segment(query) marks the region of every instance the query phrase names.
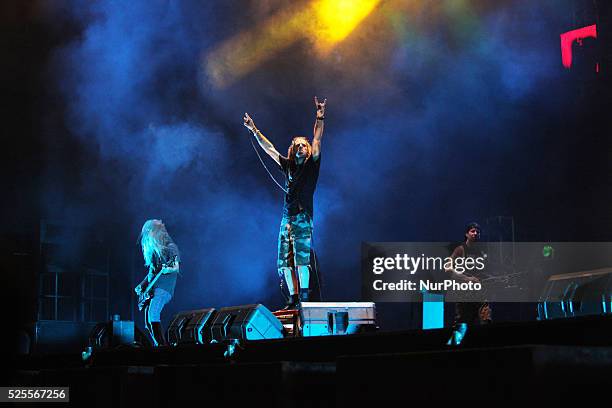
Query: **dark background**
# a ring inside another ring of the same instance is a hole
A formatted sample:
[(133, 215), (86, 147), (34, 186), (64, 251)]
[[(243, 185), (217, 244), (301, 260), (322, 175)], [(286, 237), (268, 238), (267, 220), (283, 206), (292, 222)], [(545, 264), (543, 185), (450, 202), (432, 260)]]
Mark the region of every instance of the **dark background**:
[[(132, 288), (144, 273), (137, 240), (141, 225), (148, 218), (162, 218), (182, 252), (182, 272), (173, 301), (163, 313), (166, 320), (178, 310), (262, 302), (273, 310), (282, 304), (276, 276), (276, 244), (283, 194), (269, 179), (249, 143), (241, 118), (246, 110), (281, 153), (295, 134), (311, 135), (314, 113), (313, 96), (328, 97), (321, 172), (315, 199), (315, 242), (326, 301), (358, 301), (360, 290), (359, 248), (362, 241), (450, 241), (461, 238), (465, 223), (502, 215), (514, 219), (516, 241), (608, 241), (612, 239), (610, 135), (608, 105), (610, 98), (610, 11), (606, 2), (547, 1), (380, 2), (371, 14), (326, 56), (316, 52), (317, 39), (306, 36), (285, 45), (228, 86), (219, 87), (206, 71), (213, 51), (233, 36), (263, 24), (276, 12), (297, 10), (309, 2), (269, 1), (184, 1), (111, 2), (61, 1), (1, 2), (3, 57), (1, 80), (4, 100), (1, 235), (2, 262), (10, 289), (4, 298), (16, 323), (36, 321), (39, 274), (49, 262), (41, 238), (41, 221), (65, 227), (57, 255), (75, 273), (95, 257), (110, 271), (110, 312), (141, 323), (133, 308)], [(574, 47), (574, 66), (569, 71), (561, 65), (559, 35), (563, 32), (598, 22), (600, 38)], [(382, 329), (417, 327), (410, 304), (378, 306)], [(506, 317), (531, 316), (532, 306)], [(275, 176), (274, 163), (265, 159)]]

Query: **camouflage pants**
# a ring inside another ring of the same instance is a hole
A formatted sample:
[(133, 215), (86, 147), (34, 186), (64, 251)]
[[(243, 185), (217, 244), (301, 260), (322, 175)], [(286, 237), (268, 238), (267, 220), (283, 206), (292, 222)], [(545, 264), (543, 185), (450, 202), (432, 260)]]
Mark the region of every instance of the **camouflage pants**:
[(294, 216), (284, 216), (281, 223), (278, 241), (278, 260), (277, 265), (279, 269), (285, 267), (293, 268), (299, 266), (310, 266), (310, 256), (313, 225), (311, 217), (306, 212), (302, 212)]

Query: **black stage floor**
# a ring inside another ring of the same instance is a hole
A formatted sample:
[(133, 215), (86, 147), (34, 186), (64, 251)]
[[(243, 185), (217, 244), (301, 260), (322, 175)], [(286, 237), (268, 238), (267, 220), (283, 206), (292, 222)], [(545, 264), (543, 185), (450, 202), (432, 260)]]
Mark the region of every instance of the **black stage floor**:
[(71, 406), (144, 406), (151, 407), (204, 406), (213, 403), (223, 406), (302, 407), (342, 407), (387, 405), (399, 401), (403, 405), (422, 403), (437, 405), (462, 403), (474, 406), (505, 406), (538, 403), (548, 405), (587, 404), (595, 398), (608, 398), (612, 384), (612, 315), (557, 320), (510, 323), (469, 328), (461, 346), (446, 346), (451, 329), (367, 333), (347, 336), (298, 338), (256, 341), (244, 344), (230, 357), (225, 356), (226, 346), (222, 344), (144, 349), (120, 348), (96, 351), (87, 363), (82, 362), (80, 354), (54, 354), (23, 356), (17, 361), (18, 369), (12, 385), (29, 386), (70, 386)]

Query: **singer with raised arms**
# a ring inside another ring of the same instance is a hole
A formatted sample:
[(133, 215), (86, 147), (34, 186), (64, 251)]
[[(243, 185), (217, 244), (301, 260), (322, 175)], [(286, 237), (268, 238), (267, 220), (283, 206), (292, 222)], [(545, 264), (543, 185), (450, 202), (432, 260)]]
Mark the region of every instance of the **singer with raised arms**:
[(301, 301), (307, 301), (309, 296), (310, 262), (313, 228), (313, 199), (319, 174), (321, 155), (321, 142), (324, 126), (326, 99), (320, 101), (315, 95), (314, 100), (316, 111), (312, 145), (305, 136), (297, 136), (293, 138), (286, 157), (280, 154), (274, 146), (261, 132), (255, 125), (253, 120), (246, 112), (243, 119), (244, 126), (252, 132), (259, 145), (277, 164), (285, 176), (285, 192), (283, 210), (278, 240), (278, 258), (277, 265), (279, 276), (284, 277), (291, 297), (286, 308), (298, 308)]

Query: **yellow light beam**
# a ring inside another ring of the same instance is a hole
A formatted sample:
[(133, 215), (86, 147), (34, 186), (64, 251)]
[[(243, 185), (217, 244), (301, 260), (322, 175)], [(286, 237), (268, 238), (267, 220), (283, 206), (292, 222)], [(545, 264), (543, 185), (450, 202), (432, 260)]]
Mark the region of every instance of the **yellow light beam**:
[(311, 7), (311, 13), (314, 15), (315, 25), (310, 27), (311, 34), (315, 34), (317, 38), (321, 43), (319, 51), (328, 51), (337, 43), (343, 40), (355, 29), (357, 25), (371, 13), (380, 0), (318, 0), (313, 3)]
[(311, 39), (316, 51), (323, 56), (333, 49), (336, 44), (344, 39), (355, 29), (357, 25), (371, 13), (380, 0), (315, 0), (304, 8), (297, 11), (282, 11), (272, 16), (255, 28), (238, 34), (227, 40), (207, 55), (205, 63), (205, 68), (214, 85), (221, 87), (227, 86), (254, 69), (277, 52), (304, 38)]

